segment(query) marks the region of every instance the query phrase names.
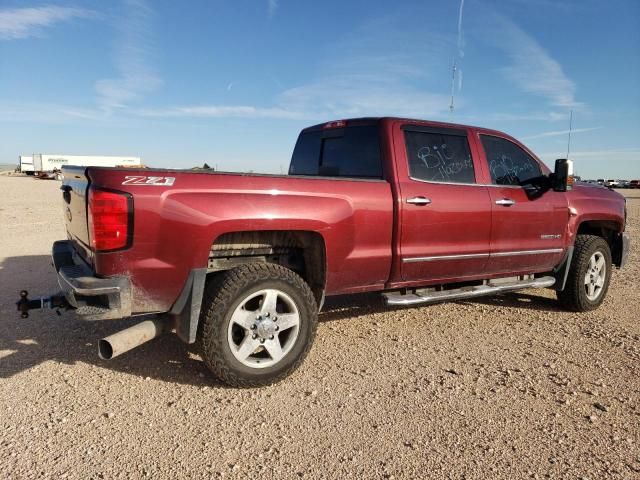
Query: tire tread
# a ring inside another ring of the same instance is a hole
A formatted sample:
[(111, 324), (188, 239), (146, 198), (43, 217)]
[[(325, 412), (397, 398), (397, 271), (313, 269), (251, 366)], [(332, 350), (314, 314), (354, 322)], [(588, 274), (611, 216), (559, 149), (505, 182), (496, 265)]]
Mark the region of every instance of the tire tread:
[[(203, 307), (200, 320), (199, 344), (201, 353), (206, 365), (222, 382), (235, 387), (247, 388), (261, 386), (279, 382), (298, 368), (304, 360), (310, 350), (314, 340), (317, 326), (317, 308), (314, 296), (306, 282), (297, 274), (291, 270), (277, 264), (267, 263), (250, 263), (215, 275), (208, 283), (205, 289)], [(302, 352), (291, 365), (273, 375), (263, 378), (250, 378), (238, 374), (231, 369), (221, 354), (222, 348), (219, 329), (223, 326), (223, 319), (240, 289), (253, 282), (270, 279), (283, 281), (298, 289), (312, 312), (311, 318), (306, 319), (310, 322), (310, 336)]]
[[(599, 306), (605, 298), (608, 288), (611, 271), (611, 254), (607, 242), (601, 236), (581, 234), (577, 235), (574, 247), (574, 253), (567, 281), (564, 290), (557, 292), (557, 297), (561, 305), (568, 310), (576, 312), (582, 312), (593, 310)], [(589, 261), (595, 250), (596, 245), (600, 243), (602, 244), (605, 253), (609, 260), (607, 267), (607, 275), (603, 291), (601, 295), (595, 303), (588, 300), (584, 291), (584, 276), (580, 273), (584, 264)]]

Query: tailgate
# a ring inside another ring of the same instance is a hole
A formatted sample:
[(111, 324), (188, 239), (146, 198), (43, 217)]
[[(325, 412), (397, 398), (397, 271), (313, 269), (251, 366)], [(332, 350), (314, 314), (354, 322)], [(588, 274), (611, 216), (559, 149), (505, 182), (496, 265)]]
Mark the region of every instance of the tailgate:
[(62, 170), (63, 174), (62, 186), (61, 186), (63, 201), (63, 205), (67, 235), (72, 242), (76, 250), (84, 259), (90, 263), (92, 259), (89, 237), (87, 217), (87, 194), (89, 183), (86, 173), (86, 167), (64, 166)]

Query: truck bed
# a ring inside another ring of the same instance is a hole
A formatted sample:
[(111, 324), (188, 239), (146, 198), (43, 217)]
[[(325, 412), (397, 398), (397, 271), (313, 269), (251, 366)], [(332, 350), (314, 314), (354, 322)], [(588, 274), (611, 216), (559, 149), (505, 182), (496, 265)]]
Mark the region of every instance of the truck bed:
[[(335, 178), (258, 174), (244, 174), (170, 169), (150, 169), (83, 167), (64, 167), (63, 194), (70, 200), (65, 205), (68, 236), (83, 259), (102, 277), (129, 275), (132, 283), (133, 312), (166, 311), (171, 308), (192, 270), (207, 268), (212, 247), (216, 239), (229, 232), (282, 231), (314, 232), (322, 237), (326, 251), (326, 294), (347, 293), (383, 288), (391, 270), (392, 252), (393, 206), (390, 184), (384, 180)], [(131, 195), (133, 203), (133, 228), (131, 247), (117, 252), (95, 254), (91, 249), (87, 221), (87, 192), (89, 188), (120, 191)]]

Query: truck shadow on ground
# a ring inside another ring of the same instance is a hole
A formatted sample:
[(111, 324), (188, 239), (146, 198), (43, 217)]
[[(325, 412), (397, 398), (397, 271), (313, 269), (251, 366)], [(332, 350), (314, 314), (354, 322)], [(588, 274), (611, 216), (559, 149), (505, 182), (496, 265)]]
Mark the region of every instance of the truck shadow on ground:
[[(66, 365), (88, 364), (99, 368), (126, 373), (144, 378), (159, 379), (167, 382), (209, 387), (218, 385), (200, 359), (192, 353), (192, 348), (184, 344), (174, 335), (166, 335), (141, 346), (122, 356), (109, 361), (103, 361), (98, 356), (98, 340), (141, 321), (139, 318), (122, 320), (88, 322), (81, 320), (71, 311), (58, 315), (52, 310), (32, 310), (28, 319), (21, 319), (15, 305), (21, 289), (28, 289), (30, 298), (53, 294), (59, 290), (54, 270), (49, 255), (8, 257), (0, 263), (0, 278), (4, 287), (0, 292), (0, 314), (2, 325), (0, 332), (0, 378), (7, 378), (38, 367), (49, 361), (59, 362)], [(57, 381), (55, 376), (50, 381)]]
[[(166, 335), (141, 346), (122, 356), (109, 361), (100, 360), (97, 354), (98, 339), (102, 338), (139, 322), (140, 318), (113, 321), (83, 322), (72, 311), (59, 314), (52, 310), (32, 311), (28, 319), (21, 319), (15, 305), (22, 287), (28, 289), (32, 298), (58, 292), (58, 286), (49, 255), (7, 257), (0, 265), (0, 277), (5, 288), (0, 291), (0, 314), (3, 324), (0, 334), (0, 378), (9, 378), (22, 372), (37, 368), (49, 360), (68, 365), (83, 363), (118, 372), (175, 383), (198, 386), (225, 387), (213, 378), (192, 345), (185, 345), (174, 335)], [(319, 318), (320, 322), (344, 321), (389, 310), (378, 294), (359, 294), (328, 299)], [(513, 293), (494, 297), (481, 298), (469, 303), (540, 310), (559, 310), (554, 300), (525, 293)], [(393, 307), (397, 312), (411, 307)]]

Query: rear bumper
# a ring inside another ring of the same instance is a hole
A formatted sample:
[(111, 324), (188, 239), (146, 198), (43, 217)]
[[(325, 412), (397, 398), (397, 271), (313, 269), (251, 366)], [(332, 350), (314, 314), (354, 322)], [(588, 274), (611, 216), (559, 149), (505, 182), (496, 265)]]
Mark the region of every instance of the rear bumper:
[(68, 303), (74, 308), (79, 316), (87, 320), (96, 320), (117, 319), (130, 316), (132, 308), (131, 286), (128, 277), (98, 278), (93, 271), (76, 253), (70, 241), (58, 241), (53, 244), (52, 256), (60, 287)]

